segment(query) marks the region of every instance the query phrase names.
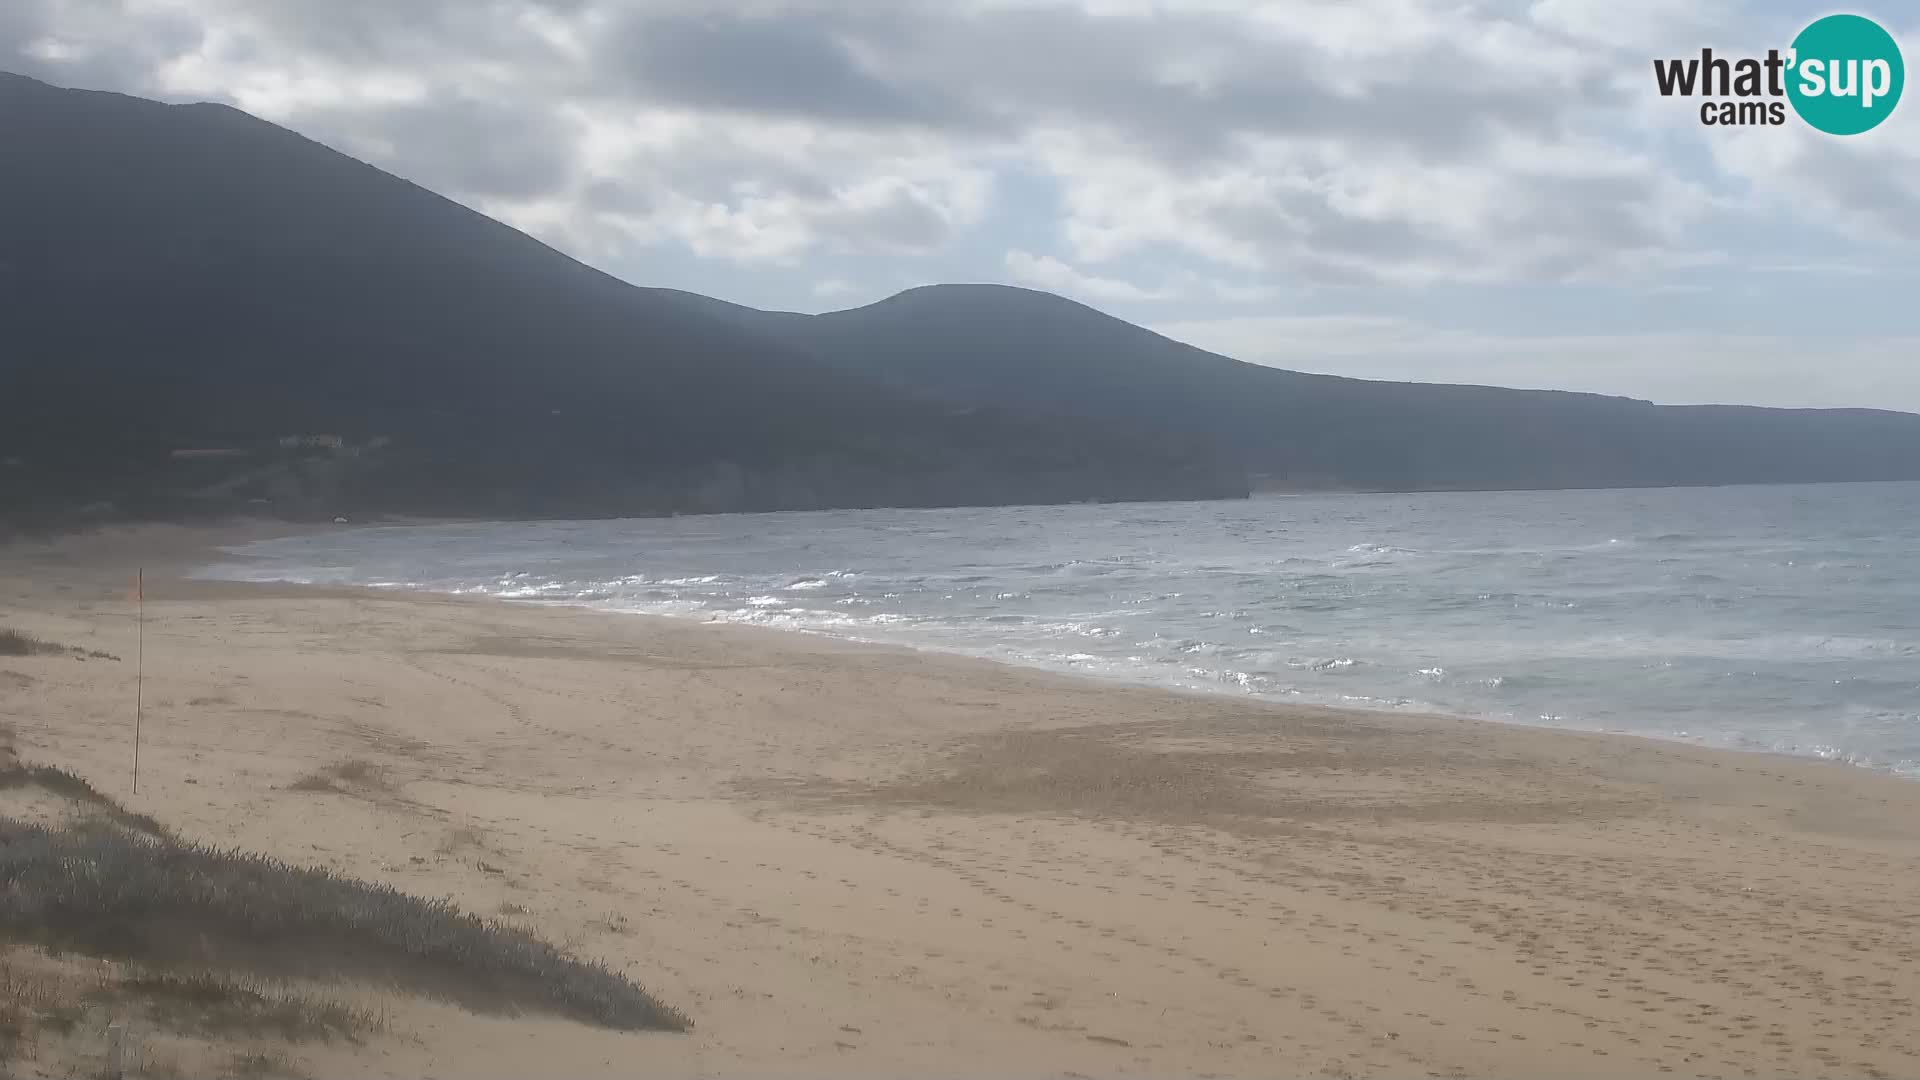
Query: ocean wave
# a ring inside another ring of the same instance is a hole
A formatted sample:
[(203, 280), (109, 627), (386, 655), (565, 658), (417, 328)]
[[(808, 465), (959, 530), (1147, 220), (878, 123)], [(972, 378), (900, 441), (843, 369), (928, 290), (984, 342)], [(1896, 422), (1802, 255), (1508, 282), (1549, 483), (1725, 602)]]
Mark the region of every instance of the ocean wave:
[[(1380, 708), (1414, 707), (1516, 722), (1624, 730), (1893, 766), (1920, 758), (1910, 704), (1920, 679), (1920, 635), (1906, 631), (1920, 593), (1920, 487), (1821, 491), (1822, 514), (1775, 513), (1773, 491), (1725, 491), (1304, 498), (1237, 506), (850, 512), (774, 518), (720, 517), (674, 522), (501, 524), (333, 532), (242, 547), (211, 576), (330, 585), (385, 585), (794, 629), (978, 655), (1160, 685)], [(842, 567), (821, 569), (825, 551)]]

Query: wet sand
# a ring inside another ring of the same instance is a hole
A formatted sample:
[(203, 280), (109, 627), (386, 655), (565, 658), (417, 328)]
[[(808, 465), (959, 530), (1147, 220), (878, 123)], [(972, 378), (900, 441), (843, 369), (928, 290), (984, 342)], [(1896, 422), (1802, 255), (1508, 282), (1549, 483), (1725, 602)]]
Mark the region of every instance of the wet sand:
[[(440, 1004), (392, 1000), (393, 1032), (365, 1047), (307, 1046), (298, 1055), (312, 1075), (1019, 1076), (1920, 1075), (1920, 784), (1824, 763), (1452, 720), (1292, 707), (1083, 681), (980, 662), (734, 627), (419, 595), (196, 583), (180, 577), (208, 542), (246, 534), (145, 528), (0, 551), (0, 625), (120, 658), (0, 657), (0, 711), (27, 759), (68, 767), (187, 836), (323, 865), (523, 924), (626, 972), (696, 1019), (690, 1035), (618, 1035), (549, 1019), (480, 1017)], [(136, 562), (148, 569), (144, 741), (139, 796), (127, 795), (136, 642), (128, 589)], [(368, 762), (370, 780), (327, 793), (292, 789), (302, 777), (348, 762)]]

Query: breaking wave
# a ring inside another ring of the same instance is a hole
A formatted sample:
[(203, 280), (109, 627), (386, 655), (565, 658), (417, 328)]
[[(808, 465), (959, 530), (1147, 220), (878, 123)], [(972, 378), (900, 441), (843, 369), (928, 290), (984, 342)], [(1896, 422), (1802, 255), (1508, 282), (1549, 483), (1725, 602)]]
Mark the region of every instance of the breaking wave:
[(206, 576), (423, 589), (795, 630), (954, 652), (1143, 683), (1341, 706), (1445, 712), (1514, 722), (1619, 731), (1827, 758), (1920, 774), (1920, 490), (1917, 484), (1702, 490), (1295, 497), (1224, 504), (838, 512), (624, 521), (355, 529), (250, 544)]

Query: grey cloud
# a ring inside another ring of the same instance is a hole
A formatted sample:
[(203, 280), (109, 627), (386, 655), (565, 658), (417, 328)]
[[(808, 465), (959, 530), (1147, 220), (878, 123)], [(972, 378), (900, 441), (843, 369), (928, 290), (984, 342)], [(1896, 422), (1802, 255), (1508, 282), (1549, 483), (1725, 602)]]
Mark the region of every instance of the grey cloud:
[(1603, 245), (1617, 252), (1654, 250), (1664, 246), (1665, 239), (1648, 211), (1660, 198), (1655, 178), (1644, 176), (1608, 175), (1598, 176), (1555, 177), (1538, 181), (1530, 193), (1532, 198), (1520, 208), (1520, 221), (1548, 236), (1565, 238), (1564, 244)]
[[(1365, 95), (1332, 91), (1300, 47), (1288, 49), (1249, 35), (1243, 21), (1216, 13), (1156, 16), (1148, 19), (1111, 19), (1060, 6), (966, 14), (924, 15), (913, 33), (902, 32), (896, 19), (884, 22), (897, 75), (968, 89), (985, 108), (1013, 124), (1015, 117), (1073, 125), (1097, 125), (1122, 134), (1176, 162), (1233, 153), (1238, 134), (1306, 135), (1395, 142), (1428, 154), (1465, 155), (1498, 130), (1552, 131), (1567, 102), (1534, 88), (1500, 84), (1455, 45), (1437, 41), (1415, 55), (1395, 58), (1390, 69), (1368, 71), (1375, 84)], [(1171, 85), (1153, 80), (1152, 72), (1191, 58), (1210, 71), (1206, 85)], [(1590, 79), (1574, 86), (1572, 100), (1590, 104), (1618, 91)]]
[(907, 191), (900, 191), (881, 204), (871, 207), (842, 208), (824, 216), (822, 223), (850, 249), (910, 252), (931, 250), (946, 240), (950, 232), (949, 222), (936, 209)]
[(1804, 154), (1794, 163), (1792, 182), (1817, 200), (1832, 216), (1853, 222), (1860, 231), (1886, 239), (1909, 243), (1920, 241), (1920, 188), (1913, 183), (1910, 164), (1890, 157), (1878, 158), (1868, 153), (1850, 153), (1848, 148), (1822, 147), (1823, 152)]
[[(1365, 260), (1388, 260), (1416, 253), (1434, 253), (1438, 248), (1451, 257), (1458, 253), (1404, 220), (1370, 220), (1323, 211), (1307, 217), (1301, 230), (1303, 246), (1311, 250), (1328, 250), (1353, 255)], [(1242, 229), (1254, 229), (1258, 224), (1241, 214), (1242, 220), (1236, 223)]]
[(850, 29), (843, 20), (810, 18), (792, 13), (729, 15), (675, 13), (628, 19), (618, 31), (605, 36), (597, 59), (611, 78), (623, 79), (646, 97), (687, 105), (856, 123), (914, 124), (939, 127), (971, 124), (978, 119), (960, 98), (937, 88), (886, 79), (867, 69), (844, 35)]
[[(1602, 103), (1618, 89), (1588, 80), (1559, 95), (1486, 69), (1459, 44), (1437, 40), (1369, 75), (1364, 94), (1333, 90), (1309, 47), (1258, 39), (1240, 18), (1193, 11), (1142, 18), (1099, 17), (1072, 6), (984, 6), (917, 0), (865, 3), (775, 0), (725, 5), (688, 0), (332, 0), (317, 4), (200, 0), (205, 23), (243, 25), (255, 33), (226, 46), (225, 60), (320, 58), (347, 73), (362, 67), (417, 72), (430, 86), (427, 101), (371, 108), (305, 110), (286, 122), (448, 193), (519, 200), (578, 193), (581, 212), (646, 216), (680, 200), (738, 206), (745, 191), (799, 199), (820, 243), (847, 249), (929, 250), (953, 228), (941, 211), (904, 187), (882, 204), (850, 208), (834, 200), (835, 188), (861, 179), (860, 164), (818, 152), (772, 155), (729, 141), (723, 117), (714, 119), (714, 135), (631, 164), (623, 175), (589, 180), (558, 106), (571, 99), (611, 113), (655, 106), (806, 120), (824, 128), (884, 135), (896, 129), (977, 149), (1005, 152), (1036, 128), (1092, 132), (1175, 175), (1201, 177), (1256, 164), (1248, 139), (1324, 139), (1421, 161), (1471, 162), (1497, 134), (1516, 131), (1550, 141), (1567, 121), (1568, 106)], [(1424, 258), (1473, 264), (1481, 255), (1411, 219), (1356, 219), (1311, 192), (1291, 192), (1272, 208), (1199, 210), (1223, 230), (1330, 274)], [(1628, 182), (1528, 182), (1501, 222), (1535, 266), (1559, 266), (1557, 253), (1591, 245), (1593, 259), (1662, 242), (1641, 208), (1652, 195)], [(124, 16), (86, 66), (38, 64), (33, 73), (69, 83), (141, 90), (164, 60), (196, 46), (201, 28), (193, 21), (138, 17)], [(47, 0), (0, 0), (0, 56), (23, 49), (54, 18)], [(521, 16), (537, 7), (575, 22), (590, 51), (583, 63), (528, 30)], [(484, 101), (462, 83), (475, 68), (509, 73)], [(1169, 85), (1153, 78), (1172, 63), (1206, 73), (1204, 85)], [(85, 9), (112, 15), (121, 5), (95, 0)]]
[(20, 0), (15, 4), (0, 6), (0, 55), (11, 67), (26, 58), (28, 46), (44, 32), (47, 16), (45, 0)]
[(1614, 264), (1615, 260), (1663, 252), (1672, 241), (1656, 223), (1665, 193), (1654, 176), (1617, 175), (1588, 177), (1526, 177), (1510, 182), (1494, 215), (1467, 234), (1433, 227), (1405, 216), (1363, 217), (1342, 213), (1315, 190), (1290, 191), (1262, 205), (1236, 205), (1196, 211), (1196, 218), (1256, 248), (1269, 268), (1285, 268), (1302, 277), (1325, 284), (1350, 285), (1448, 266), (1458, 278), (1558, 279)]
[[(291, 2), (259, 3), (254, 0), (214, 0), (208, 5), (216, 14), (261, 27), (272, 46), (286, 46), (306, 55), (317, 55), (346, 64), (392, 63), (409, 57), (458, 55), (483, 56), (502, 62), (552, 63), (551, 47), (519, 26), (518, 15), (538, 7), (555, 8), (551, 0), (542, 4), (533, 0), (326, 0), (316, 3)], [(585, 10), (584, 4), (568, 4), (558, 10)]]
[(522, 199), (551, 194), (565, 187), (576, 168), (576, 149), (571, 132), (545, 101), (488, 102), (456, 97), (380, 109), (333, 110), (314, 113), (301, 126), (329, 143), (367, 155), (381, 147), (379, 165), (424, 185), (454, 195)]
[(682, 192), (706, 202), (727, 202), (740, 190), (782, 194), (810, 202), (831, 198), (836, 182), (850, 179), (837, 161), (809, 162), (759, 153), (730, 139), (724, 131), (715, 131), (712, 137), (689, 142), (670, 153), (648, 155), (633, 163), (630, 171), (619, 178), (602, 178), (589, 185), (589, 197), (611, 209), (619, 204), (656, 201), (644, 191), (649, 188)]
[[(142, 12), (137, 17), (126, 13), (113, 0), (94, 0), (63, 6), (48, 0), (3, 0), (0, 4), (0, 69), (34, 77), (56, 85), (142, 94), (152, 92), (152, 73), (166, 61), (196, 48), (204, 34), (200, 25), (189, 16), (163, 12)], [(78, 57), (49, 61), (33, 54), (32, 47), (44, 38), (83, 37), (85, 49)], [(108, 34), (78, 32), (111, 25), (116, 32)]]
[[(1306, 63), (1248, 35), (1242, 21), (1218, 14), (1163, 15), (1148, 19), (1109, 19), (1064, 6), (970, 11), (954, 6), (906, 5), (893, 8), (806, 10), (738, 14), (637, 11), (603, 38), (597, 59), (607, 79), (621, 78), (649, 100), (861, 124), (911, 124), (969, 134), (1014, 134), (1035, 124), (1103, 127), (1178, 162), (1231, 154), (1241, 133), (1388, 139), (1428, 153), (1465, 154), (1498, 129), (1550, 131), (1566, 103), (1532, 88), (1503, 85), (1477, 75), (1479, 65), (1453, 45), (1437, 42), (1420, 55), (1403, 58), (1365, 95), (1336, 94)], [(1154, 82), (1150, 75), (1171, 61), (1199, 57), (1213, 70), (1210, 86), (1196, 87)], [(1588, 104), (1615, 91), (1602, 83), (1580, 84), (1573, 97)]]
[(659, 204), (653, 193), (633, 184), (613, 179), (600, 179), (589, 183), (583, 190), (580, 198), (582, 209), (590, 213), (607, 213), (623, 215), (643, 216), (655, 210)]
[(670, 207), (669, 194), (740, 211), (761, 197), (782, 201), (777, 213), (784, 221), (803, 221), (825, 246), (844, 252), (914, 253), (932, 250), (950, 239), (955, 228), (944, 213), (913, 187), (901, 185), (884, 192), (884, 197), (873, 201), (852, 200), (841, 187), (852, 178), (836, 160), (802, 162), (756, 154), (720, 136), (673, 152), (641, 159), (619, 177), (603, 177), (582, 185), (579, 208), (589, 215), (603, 214), (647, 218)]

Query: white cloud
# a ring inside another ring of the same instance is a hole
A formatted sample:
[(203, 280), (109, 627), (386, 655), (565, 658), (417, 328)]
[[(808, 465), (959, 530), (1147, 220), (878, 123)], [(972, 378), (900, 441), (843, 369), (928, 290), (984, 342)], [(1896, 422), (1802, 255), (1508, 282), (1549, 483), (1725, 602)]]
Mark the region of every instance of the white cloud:
[(1281, 292), (1270, 286), (1243, 283), (1204, 275), (1185, 269), (1166, 275), (1160, 284), (1149, 286), (1121, 279), (1085, 273), (1055, 257), (1015, 249), (1008, 252), (1003, 262), (1012, 280), (1033, 287), (1095, 302), (1136, 303), (1181, 300), (1251, 304), (1275, 299)]
[(1836, 232), (1868, 246), (1899, 245), (1908, 250), (1920, 239), (1920, 111), (1902, 107), (1876, 130), (1842, 139), (1824, 135), (1796, 123), (1782, 128), (1734, 130), (1708, 144), (1715, 164), (1723, 174), (1742, 183), (1759, 216), (1825, 231)]
[(1729, 43), (1711, 38), (1715, 31), (1736, 21), (1738, 5), (1724, 0), (1692, 0), (1683, 4), (1665, 0), (1536, 0), (1528, 12), (1532, 20), (1545, 28), (1606, 47), (1646, 53), (1649, 57), (1662, 50), (1724, 46)]
[(1067, 295), (1097, 301), (1141, 301), (1163, 299), (1169, 295), (1166, 291), (1148, 289), (1127, 281), (1084, 274), (1052, 256), (1036, 255), (1015, 249), (1006, 253), (1005, 264), (1008, 272), (1016, 282)]
[[(995, 174), (1010, 166), (1040, 169), (1062, 186), (1068, 211), (1062, 227), (1076, 261), (1095, 264), (1168, 246), (1225, 270), (1408, 283), (1574, 276), (1658, 259), (1685, 245), (1689, 189), (1640, 152), (1604, 144), (1565, 122), (1605, 65), (1549, 28), (1605, 25), (1589, 4), (1546, 0), (1527, 11), (1416, 0), (1136, 3), (828, 3), (770, 0), (727, 12), (666, 0), (462, 3), (337, 0), (323, 9), (222, 0), (97, 0), (48, 8), (63, 46), (116, 56), (148, 19), (182, 20), (194, 29), (170, 55), (125, 80), (170, 96), (222, 98), (263, 116), (330, 135), (380, 164), (463, 196), (543, 206), (613, 187), (645, 210), (581, 206), (559, 236), (607, 232), (594, 246), (681, 244), (705, 258), (790, 264), (812, 252), (926, 255), (988, 217)], [(570, 144), (519, 157), (566, 159), (541, 190), (520, 190), (536, 172), (490, 155), (483, 128), (494, 114), (504, 126), (538, 115)], [(467, 151), (424, 162), (391, 128), (421, 137), (453, 110)], [(1099, 295), (1135, 296), (1102, 274)]]

